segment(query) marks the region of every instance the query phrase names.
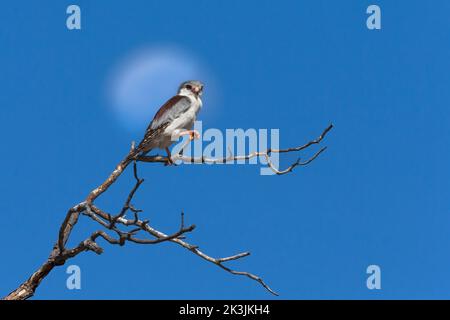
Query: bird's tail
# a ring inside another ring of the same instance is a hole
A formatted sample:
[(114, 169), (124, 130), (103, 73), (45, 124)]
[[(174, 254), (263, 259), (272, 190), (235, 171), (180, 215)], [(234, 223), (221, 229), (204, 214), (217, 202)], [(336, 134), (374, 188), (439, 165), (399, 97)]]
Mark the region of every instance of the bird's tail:
[[(126, 159), (128, 161), (136, 160), (136, 158), (140, 155), (144, 153), (143, 147), (140, 143), (140, 145), (131, 151), (130, 152)], [(151, 151), (151, 149), (146, 151), (145, 150), (145, 155), (146, 154)]]

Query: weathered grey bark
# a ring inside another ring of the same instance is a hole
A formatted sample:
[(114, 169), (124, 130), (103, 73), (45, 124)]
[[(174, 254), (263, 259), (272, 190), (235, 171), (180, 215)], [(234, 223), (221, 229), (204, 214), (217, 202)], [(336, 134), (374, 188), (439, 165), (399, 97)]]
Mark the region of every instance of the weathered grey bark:
[[(191, 232), (195, 229), (195, 225), (184, 227), (184, 213), (181, 214), (181, 223), (178, 231), (168, 235), (155, 229), (148, 225), (148, 220), (139, 219), (140, 210), (136, 209), (131, 202), (136, 191), (145, 180), (138, 178), (136, 162), (151, 162), (168, 164), (173, 162), (165, 156), (142, 156), (133, 158), (134, 144), (130, 151), (105, 181), (99, 186), (90, 192), (84, 201), (69, 209), (63, 222), (60, 227), (58, 238), (47, 260), (25, 281), (16, 289), (2, 299), (9, 300), (23, 300), (32, 297), (43, 279), (56, 267), (64, 265), (66, 261), (85, 251), (92, 251), (100, 255), (104, 250), (95, 242), (99, 236), (111, 244), (122, 245), (127, 241), (142, 244), (155, 244), (166, 241), (173, 242), (190, 251), (194, 254), (232, 274), (245, 276), (259, 283), (272, 294), (277, 295), (260, 277), (248, 272), (232, 270), (223, 264), (229, 261), (236, 260), (248, 256), (250, 252), (245, 252), (223, 258), (214, 258), (200, 251), (198, 246), (190, 244), (184, 240), (184, 234)], [(307, 165), (317, 158), (327, 147), (322, 148), (307, 160), (303, 162), (297, 161), (284, 170), (280, 170), (272, 165), (270, 158), (270, 153), (284, 153), (301, 151), (321, 142), (328, 132), (333, 128), (330, 124), (318, 138), (298, 147), (278, 150), (271, 149), (242, 156), (232, 156), (220, 159), (198, 158), (191, 158), (179, 154), (172, 156), (172, 160), (181, 160), (185, 162), (206, 163), (222, 163), (262, 156), (266, 158), (268, 166), (278, 175), (289, 173), (296, 167)], [(131, 163), (134, 163), (134, 175), (136, 182), (119, 213), (115, 215), (109, 214), (94, 205), (95, 200), (113, 184)], [(69, 237), (81, 214), (86, 216), (97, 222), (102, 227), (117, 234), (117, 239), (100, 230), (93, 232), (90, 237), (80, 242), (78, 246), (71, 248), (66, 247)], [(135, 237), (138, 232), (144, 233), (153, 239)], [(134, 219), (126, 219), (125, 214), (130, 211), (134, 214)], [(118, 225), (124, 228), (133, 227), (132, 230), (122, 230)]]

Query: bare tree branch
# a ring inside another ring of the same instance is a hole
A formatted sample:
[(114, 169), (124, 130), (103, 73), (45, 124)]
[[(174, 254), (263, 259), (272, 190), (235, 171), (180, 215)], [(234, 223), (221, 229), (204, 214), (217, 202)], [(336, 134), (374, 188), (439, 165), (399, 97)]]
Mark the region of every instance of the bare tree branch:
[[(110, 244), (123, 246), (127, 241), (139, 244), (157, 244), (163, 242), (172, 242), (186, 249), (203, 259), (234, 275), (245, 276), (259, 283), (272, 294), (277, 295), (259, 276), (245, 271), (236, 271), (224, 265), (224, 263), (250, 256), (249, 251), (222, 258), (215, 258), (199, 250), (199, 246), (191, 244), (185, 240), (185, 235), (195, 229), (195, 225), (185, 226), (184, 215), (182, 211), (178, 230), (168, 235), (150, 226), (148, 220), (142, 220), (138, 217), (142, 210), (136, 209), (132, 203), (134, 196), (144, 181), (138, 175), (136, 162), (151, 162), (169, 164), (171, 159), (161, 156), (139, 156), (131, 159), (134, 149), (134, 142), (130, 151), (103, 183), (88, 194), (85, 200), (69, 209), (60, 227), (57, 240), (47, 260), (22, 284), (3, 299), (8, 300), (22, 300), (32, 297), (43, 279), (49, 274), (54, 267), (64, 265), (66, 261), (85, 251), (91, 251), (97, 254), (103, 253), (103, 248), (97, 243), (97, 239), (101, 238)], [(240, 160), (247, 160), (258, 156), (265, 158), (267, 164), (276, 174), (281, 175), (291, 172), (295, 167), (307, 165), (316, 159), (327, 147), (322, 148), (305, 161), (299, 159), (284, 170), (280, 170), (273, 165), (270, 158), (271, 153), (280, 153), (299, 152), (321, 142), (332, 128), (330, 124), (318, 138), (298, 147), (285, 149), (269, 149), (265, 151), (255, 152), (245, 155), (234, 156), (231, 152), (226, 158), (186, 157), (180, 153), (172, 156), (172, 161), (180, 160), (184, 162), (199, 163), (223, 163)], [(95, 200), (109, 188), (121, 175), (131, 162), (133, 162), (133, 173), (135, 180), (135, 184), (129, 193), (120, 211), (114, 215), (105, 212), (94, 204)], [(66, 248), (71, 232), (79, 220), (80, 215), (88, 217), (105, 229), (115, 234), (115, 238), (102, 230), (97, 230), (73, 248)], [(129, 220), (126, 216), (128, 211), (132, 212), (133, 218)]]
[[(325, 137), (329, 131), (334, 127), (331, 123), (317, 139), (311, 141), (301, 146), (287, 149), (268, 149), (264, 151), (256, 151), (246, 155), (234, 155), (230, 152), (229, 156), (221, 158), (210, 158), (202, 156), (200, 157), (190, 157), (179, 154), (172, 155), (172, 162), (181, 161), (186, 163), (211, 164), (228, 163), (243, 160), (248, 160), (257, 157), (264, 157), (270, 169), (275, 173), (279, 175), (290, 173), (295, 167), (307, 165), (316, 159), (320, 154), (326, 150), (326, 147), (323, 147), (307, 160), (303, 162), (299, 159), (284, 170), (280, 170), (275, 167), (270, 159), (270, 154), (275, 153), (280, 153), (298, 152), (306, 149), (315, 144), (319, 144)], [(169, 159), (165, 156), (155, 155), (157, 156), (140, 156), (136, 158), (136, 161), (154, 163), (152, 162), (169, 164)], [(189, 142), (188, 140), (185, 145), (181, 149), (182, 151)]]

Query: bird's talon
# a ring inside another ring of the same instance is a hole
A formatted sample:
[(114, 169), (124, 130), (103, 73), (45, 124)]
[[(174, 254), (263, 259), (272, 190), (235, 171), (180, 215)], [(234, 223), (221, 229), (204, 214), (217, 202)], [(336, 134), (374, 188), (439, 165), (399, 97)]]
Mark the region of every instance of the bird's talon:
[(191, 141), (195, 139), (199, 139), (200, 137), (200, 135), (198, 131), (194, 130), (190, 132), (190, 141)]

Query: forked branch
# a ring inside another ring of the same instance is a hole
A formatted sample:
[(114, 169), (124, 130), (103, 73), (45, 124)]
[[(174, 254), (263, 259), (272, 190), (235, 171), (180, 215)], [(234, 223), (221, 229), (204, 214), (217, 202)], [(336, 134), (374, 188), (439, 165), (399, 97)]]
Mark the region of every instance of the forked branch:
[[(23, 300), (33, 296), (40, 283), (51, 271), (56, 266), (64, 265), (66, 261), (85, 251), (91, 251), (100, 255), (104, 250), (97, 242), (99, 237), (110, 244), (122, 246), (127, 242), (142, 244), (157, 244), (163, 242), (172, 242), (188, 250), (199, 257), (234, 275), (244, 276), (256, 281), (272, 294), (277, 295), (259, 276), (245, 271), (237, 271), (227, 267), (225, 263), (249, 256), (250, 252), (243, 252), (227, 257), (215, 258), (201, 251), (198, 246), (186, 241), (186, 235), (195, 229), (195, 225), (186, 226), (183, 212), (181, 213), (179, 229), (169, 235), (149, 226), (149, 220), (142, 220), (139, 216), (143, 210), (136, 209), (132, 203), (134, 196), (144, 181), (138, 175), (136, 162), (151, 162), (168, 164), (171, 160), (163, 156), (140, 156), (134, 159), (129, 157), (135, 149), (133, 144), (130, 152), (116, 167), (109, 177), (98, 187), (91, 191), (83, 201), (69, 209), (60, 227), (58, 238), (47, 260), (24, 282), (20, 286), (5, 297), (6, 300)], [(274, 166), (270, 159), (270, 155), (274, 153), (285, 153), (302, 151), (321, 142), (332, 128), (330, 124), (318, 138), (298, 147), (283, 149), (273, 149), (236, 156), (231, 154), (224, 158), (188, 157), (179, 153), (171, 157), (173, 161), (179, 160), (192, 163), (223, 163), (241, 160), (246, 160), (256, 157), (262, 157), (266, 159), (268, 165), (276, 174), (281, 175), (291, 172), (295, 167), (307, 165), (316, 159), (327, 147), (321, 148), (305, 161), (298, 160), (285, 169), (280, 170)], [(95, 200), (111, 186), (132, 162), (135, 183), (128, 195), (121, 209), (115, 214), (108, 213), (95, 205)], [(80, 215), (88, 217), (98, 224), (101, 228), (79, 243), (76, 247), (70, 248), (66, 247), (71, 233), (79, 219)], [(126, 218), (128, 212), (132, 212), (133, 218)]]
[[(257, 151), (244, 155), (235, 155), (230, 151), (228, 157), (216, 158), (210, 158), (202, 156), (200, 157), (192, 157), (186, 156), (180, 153), (171, 156), (172, 162), (180, 161), (184, 163), (212, 164), (229, 163), (245, 160), (249, 160), (256, 157), (264, 157), (269, 168), (275, 173), (279, 175), (290, 173), (295, 167), (308, 165), (313, 161), (323, 152), (328, 148), (324, 146), (307, 159), (303, 161), (299, 158), (296, 162), (292, 163), (289, 167), (283, 170), (276, 168), (270, 158), (270, 154), (277, 153), (281, 154), (283, 153), (298, 152), (306, 149), (316, 144), (319, 144), (333, 127), (331, 123), (321, 134), (318, 138), (314, 139), (303, 145), (296, 147), (284, 149), (269, 149), (262, 151)], [(169, 159), (165, 156), (156, 155), (154, 156), (138, 156), (136, 161), (154, 163), (152, 162), (169, 164)], [(182, 151), (190, 141), (186, 141), (185, 146), (184, 144), (181, 149)]]

